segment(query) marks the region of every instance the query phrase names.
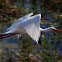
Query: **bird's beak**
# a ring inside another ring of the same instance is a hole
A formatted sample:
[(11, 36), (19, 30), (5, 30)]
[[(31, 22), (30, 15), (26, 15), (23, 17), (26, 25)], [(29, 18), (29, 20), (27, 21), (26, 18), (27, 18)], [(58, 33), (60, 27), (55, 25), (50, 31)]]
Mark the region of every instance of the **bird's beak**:
[(62, 32), (62, 30), (54, 29), (53, 30), (58, 32)]

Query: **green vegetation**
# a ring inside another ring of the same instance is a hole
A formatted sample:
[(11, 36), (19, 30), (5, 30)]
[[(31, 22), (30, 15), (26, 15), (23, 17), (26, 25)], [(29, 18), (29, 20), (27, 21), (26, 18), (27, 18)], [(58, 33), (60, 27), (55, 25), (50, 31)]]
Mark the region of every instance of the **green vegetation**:
[[(19, 40), (16, 39), (17, 43), (18, 41), (17, 45), (16, 43), (10, 43), (9, 41), (9, 44), (7, 39), (1, 40), (0, 41), (0, 62), (62, 62), (62, 52), (60, 52), (62, 48), (62, 45), (62, 44), (60, 44), (58, 43), (62, 43), (62, 33), (55, 33), (57, 32), (53, 33), (47, 34), (45, 35), (45, 33), (43, 37), (41, 37), (41, 41), (42, 45), (41, 46), (37, 44), (32, 39), (32, 42), (30, 37), (27, 39), (26, 40), (22, 38)], [(42, 15), (41, 25), (42, 24), (43, 24), (47, 26), (53, 26), (61, 30), (62, 30), (62, 17), (60, 16), (62, 13), (62, 0), (0, 0), (0, 33), (4, 32), (8, 26), (9, 26), (15, 21), (19, 18), (23, 16), (28, 13), (33, 12), (34, 14), (41, 13)], [(45, 19), (50, 19), (48, 20), (43, 20)], [(52, 18), (53, 20), (53, 21), (51, 20)], [(15, 42), (14, 39), (13, 41)], [(27, 8), (26, 6), (27, 4)], [(59, 45), (60, 45), (61, 45), (60, 47)], [(60, 49), (58, 49), (59, 47)], [(48, 16), (45, 16), (46, 15)], [(52, 34), (54, 35), (51, 35)], [(47, 35), (47, 38), (46, 36)], [(14, 38), (15, 40), (15, 37)]]

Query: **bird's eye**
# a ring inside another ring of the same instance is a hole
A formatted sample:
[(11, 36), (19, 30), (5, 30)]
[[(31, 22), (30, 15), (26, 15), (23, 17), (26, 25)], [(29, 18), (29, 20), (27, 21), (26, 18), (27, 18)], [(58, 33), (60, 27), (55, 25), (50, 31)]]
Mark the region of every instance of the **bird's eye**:
[(53, 33), (55, 30), (56, 29), (52, 29)]

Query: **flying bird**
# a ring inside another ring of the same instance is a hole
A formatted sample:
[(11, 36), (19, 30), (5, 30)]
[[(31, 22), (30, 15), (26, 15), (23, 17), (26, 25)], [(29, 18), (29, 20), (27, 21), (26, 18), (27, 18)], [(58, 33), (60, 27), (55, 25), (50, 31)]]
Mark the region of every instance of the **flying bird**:
[(47, 33), (57, 31), (58, 32), (62, 32), (62, 30), (59, 30), (53, 27), (49, 27), (44, 29), (40, 28), (40, 24), (41, 14), (38, 14), (33, 16), (32, 17), (33, 13), (30, 13), (20, 18), (16, 21), (9, 27), (5, 33), (1, 34), (0, 35), (0, 39), (6, 38), (12, 36), (12, 35), (16, 35), (16, 34), (21, 36), (28, 35), (35, 41), (40, 44), (42, 43), (39, 41), (40, 35), (40, 33)]
[(28, 34), (32, 39), (38, 43), (38, 42), (40, 35), (40, 24), (41, 14), (39, 14), (32, 16), (30, 16), (34, 14), (33, 13), (29, 13), (31, 14), (28, 14), (20, 18), (16, 21), (8, 28), (6, 32), (1, 35), (0, 34), (0, 39), (2, 39), (13, 35), (17, 34), (21, 36), (27, 35)]

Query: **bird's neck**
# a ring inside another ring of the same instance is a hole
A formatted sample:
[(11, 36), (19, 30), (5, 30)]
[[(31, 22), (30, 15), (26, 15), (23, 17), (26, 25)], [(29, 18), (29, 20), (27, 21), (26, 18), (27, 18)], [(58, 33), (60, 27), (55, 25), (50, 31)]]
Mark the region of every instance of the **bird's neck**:
[(48, 29), (50, 28), (46, 28), (44, 29), (40, 28), (41, 33), (48, 33), (52, 31)]

